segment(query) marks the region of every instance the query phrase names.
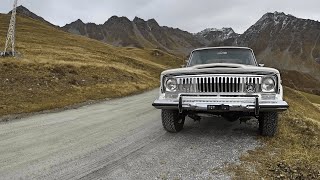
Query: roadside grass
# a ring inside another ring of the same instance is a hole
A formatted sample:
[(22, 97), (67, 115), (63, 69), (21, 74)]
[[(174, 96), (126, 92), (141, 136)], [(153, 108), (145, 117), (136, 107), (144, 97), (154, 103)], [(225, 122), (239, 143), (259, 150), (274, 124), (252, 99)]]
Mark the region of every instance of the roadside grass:
[(301, 92), (309, 101), (315, 104), (316, 104), (320, 105), (320, 96), (304, 92)]
[[(182, 63), (182, 59), (158, 50), (152, 49), (118, 48), (90, 39), (80, 36), (69, 34), (37, 21), (27, 18), (18, 17), (17, 32), (17, 50), (22, 54), (17, 58), (10, 58), (0, 59), (0, 117), (5, 115), (40, 111), (49, 109), (60, 108), (77, 103), (108, 98), (115, 98), (137, 93), (157, 87), (159, 83), (159, 73), (168, 68), (177, 67)], [(320, 179), (320, 109), (311, 103), (320, 103), (320, 96), (300, 92), (285, 87), (285, 97), (290, 105), (290, 110), (282, 114), (279, 124), (279, 133), (273, 138), (259, 138), (266, 144), (262, 147), (252, 151), (241, 157), (241, 164), (230, 166), (229, 170), (233, 172), (235, 179), (282, 179)], [(3, 47), (9, 19), (9, 15), (0, 15), (0, 47)]]
[[(7, 115), (34, 112), (51, 109), (60, 108), (67, 106), (92, 100), (96, 100), (126, 96), (155, 88), (159, 85), (159, 76), (162, 71), (169, 68), (178, 67), (183, 62), (182, 59), (159, 50), (153, 49), (121, 48), (111, 46), (98, 41), (77, 35), (73, 35), (47, 25), (44, 23), (25, 17), (17, 17), (16, 50), (20, 53), (17, 58), (0, 58), (0, 117)], [(10, 16), (6, 15), (0, 14), (0, 48), (4, 48), (4, 42), (7, 31)]]
[(288, 71), (282, 70), (281, 73), (283, 84), (284, 85), (291, 88), (301, 91), (309, 93), (319, 95), (320, 97), (320, 83), (319, 79), (315, 78), (316, 77), (309, 74), (296, 71)]
[[(320, 179), (320, 109), (312, 104), (304, 95), (306, 94), (289, 88), (285, 88), (285, 98), (288, 102), (290, 106), (290, 109), (282, 114), (279, 123), (279, 131), (275, 137), (271, 138), (259, 138), (259, 140), (265, 144), (261, 147), (253, 150), (242, 156), (240, 164), (233, 164), (229, 166), (228, 170), (234, 174), (234, 179)], [(313, 102), (318, 102), (320, 97), (307, 94), (308, 98), (312, 97)]]

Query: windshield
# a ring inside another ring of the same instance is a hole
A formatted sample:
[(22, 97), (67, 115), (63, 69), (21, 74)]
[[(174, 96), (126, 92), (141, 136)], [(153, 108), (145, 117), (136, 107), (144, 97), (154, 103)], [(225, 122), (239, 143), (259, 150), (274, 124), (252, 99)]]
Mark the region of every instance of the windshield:
[(231, 63), (249, 65), (256, 65), (256, 62), (253, 54), (251, 50), (247, 49), (203, 49), (205, 50), (201, 50), (195, 51), (193, 52), (192, 57), (190, 61), (189, 66), (199, 65), (203, 64), (220, 63)]

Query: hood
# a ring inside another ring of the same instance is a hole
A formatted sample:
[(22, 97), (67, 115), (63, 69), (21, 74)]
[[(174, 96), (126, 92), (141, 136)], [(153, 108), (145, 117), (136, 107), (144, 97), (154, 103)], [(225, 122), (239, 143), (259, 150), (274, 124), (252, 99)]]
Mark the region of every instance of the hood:
[(275, 74), (279, 74), (279, 71), (273, 68), (261, 67), (256, 66), (239, 64), (221, 63), (214, 63), (212, 64), (197, 65), (191, 67), (174, 69), (168, 70), (163, 72), (162, 75), (187, 75), (208, 74), (253, 74), (262, 75)]

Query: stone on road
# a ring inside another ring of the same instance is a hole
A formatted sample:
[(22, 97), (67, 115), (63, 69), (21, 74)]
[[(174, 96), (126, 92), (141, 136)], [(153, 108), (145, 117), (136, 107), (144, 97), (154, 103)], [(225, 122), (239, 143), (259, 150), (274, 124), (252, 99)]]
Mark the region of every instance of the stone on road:
[(0, 179), (211, 179), (229, 179), (230, 175), (223, 171), (226, 164), (238, 161), (239, 156), (248, 150), (255, 148), (258, 144), (256, 139), (257, 133), (257, 125), (253, 123), (247, 124), (231, 123), (219, 118), (203, 119), (200, 124), (188, 119), (182, 132), (177, 134), (167, 133), (162, 127), (159, 110), (154, 109), (151, 105), (159, 91), (155, 90), (143, 94), (117, 99), (62, 112), (43, 114), (8, 122), (0, 122)]

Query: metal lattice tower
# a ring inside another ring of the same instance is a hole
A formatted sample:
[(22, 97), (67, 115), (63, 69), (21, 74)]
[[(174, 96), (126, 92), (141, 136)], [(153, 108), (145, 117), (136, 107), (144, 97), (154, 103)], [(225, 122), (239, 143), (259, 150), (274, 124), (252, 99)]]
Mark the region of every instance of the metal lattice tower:
[(14, 0), (14, 3), (11, 17), (8, 32), (5, 46), (4, 53), (8, 53), (8, 50), (11, 49), (11, 52), (14, 57), (15, 55), (15, 33), (16, 17), (16, 12), (17, 4), (18, 0)]

